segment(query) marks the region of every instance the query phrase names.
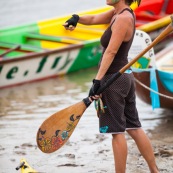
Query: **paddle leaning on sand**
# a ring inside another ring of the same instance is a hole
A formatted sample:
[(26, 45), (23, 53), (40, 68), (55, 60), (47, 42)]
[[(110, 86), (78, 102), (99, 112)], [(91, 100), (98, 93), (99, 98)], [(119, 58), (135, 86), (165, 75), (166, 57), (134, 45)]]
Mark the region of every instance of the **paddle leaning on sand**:
[[(52, 115), (45, 120), (41, 125), (38, 130), (36, 139), (37, 143), (38, 146), (41, 151), (45, 153), (50, 153), (54, 152), (64, 145), (70, 137), (78, 123), (83, 114), (87, 108), (91, 103), (91, 102), (88, 96), (87, 98), (85, 98), (81, 101), (75, 104), (57, 112)], [(132, 60), (111, 77), (104, 86), (99, 89), (97, 93), (98, 95), (102, 93), (108, 86), (112, 84), (112, 82), (116, 80), (128, 69), (141, 57), (147, 52), (164, 38), (170, 33), (173, 31), (173, 16), (171, 16), (171, 18), (172, 22), (168, 25), (164, 31), (162, 31), (160, 35), (147, 47)]]

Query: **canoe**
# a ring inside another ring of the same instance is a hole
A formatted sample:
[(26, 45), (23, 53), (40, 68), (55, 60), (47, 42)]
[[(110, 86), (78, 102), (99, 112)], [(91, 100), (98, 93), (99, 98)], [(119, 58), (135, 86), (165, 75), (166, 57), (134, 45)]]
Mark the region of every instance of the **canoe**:
[[(137, 29), (147, 32), (150, 36), (153, 41), (162, 31), (163, 31), (170, 21), (169, 18), (169, 16), (173, 14), (173, 0), (153, 0), (155, 1), (147, 0), (142, 0), (140, 6), (134, 10), (136, 17), (136, 25)], [(154, 48), (156, 52), (157, 52), (165, 47), (165, 45), (171, 42), (173, 38), (173, 33), (167, 37), (159, 44)]]
[[(71, 15), (66, 16), (62, 16), (57, 18), (40, 21), (36, 23), (19, 26), (8, 28), (0, 29), (0, 88), (6, 88), (25, 83), (37, 81), (46, 79), (67, 74), (76, 71), (92, 67), (97, 66), (99, 60), (101, 55), (102, 49), (100, 45), (100, 38), (107, 26), (108, 25), (96, 25), (90, 26), (78, 25), (76, 29), (72, 32), (66, 30), (61, 26)], [(155, 31), (160, 30), (169, 24), (171, 20), (170, 20), (169, 16), (159, 19), (159, 26), (157, 22), (155, 25), (158, 26), (149, 26), (153, 31), (153, 27)], [(79, 15), (88, 14), (95, 14), (106, 11), (111, 8), (107, 6), (100, 8), (91, 10), (79, 13)], [(144, 26), (149, 24), (144, 24), (140, 30), (144, 30), (149, 27)], [(135, 9), (136, 5), (132, 4), (135, 6), (131, 6)], [(169, 37), (172, 38), (173, 34)], [(169, 39), (166, 39), (167, 42)]]
[(173, 13), (173, 0), (153, 0), (155, 1), (147, 0), (142, 0), (140, 6), (134, 10), (136, 15), (137, 22), (137, 26), (144, 25), (142, 24), (146, 23), (160, 19), (164, 17)]
[(139, 98), (146, 103), (151, 105), (155, 110), (155, 108), (172, 109), (173, 111), (173, 45), (169, 46), (158, 53), (156, 55), (156, 66), (151, 66), (150, 68), (146, 69), (133, 69), (133, 73), (135, 77), (136, 88), (136, 92)]
[[(53, 19), (41, 21), (33, 24), (29, 24), (10, 28), (0, 29), (0, 54), (2, 54), (0, 61), (0, 88), (6, 88), (25, 83), (32, 82), (63, 75), (82, 69), (92, 67), (97, 65), (101, 54), (101, 49), (100, 44), (98, 39), (101, 35), (106, 26), (104, 25), (88, 27), (84, 27), (78, 26), (75, 32), (66, 31), (62, 25), (67, 19), (72, 16), (64, 16)], [(86, 13), (94, 14), (107, 10), (111, 7), (105, 7), (89, 11)], [(81, 15), (86, 12), (82, 12)]]
[[(149, 23), (145, 24), (141, 26), (137, 27), (137, 29), (144, 31), (147, 33), (148, 33), (152, 40), (154, 40), (167, 26), (170, 22), (170, 16), (167, 16), (162, 18)], [(172, 42), (173, 38), (173, 33), (171, 33), (158, 44), (154, 47), (155, 51), (155, 52), (159, 52), (161, 50), (166, 47), (166, 45)]]
[(20, 160), (20, 164), (17, 168), (16, 166), (16, 170), (20, 170), (21, 173), (38, 173), (38, 171), (37, 171), (30, 166), (26, 160), (26, 158), (25, 160), (24, 158)]

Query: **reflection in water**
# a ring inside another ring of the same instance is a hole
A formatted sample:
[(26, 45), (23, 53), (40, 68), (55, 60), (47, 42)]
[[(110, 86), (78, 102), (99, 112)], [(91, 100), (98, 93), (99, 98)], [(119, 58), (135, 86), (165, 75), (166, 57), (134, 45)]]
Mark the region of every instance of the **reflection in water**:
[[(22, 114), (30, 114), (35, 113), (42, 112), (46, 113), (48, 111), (52, 113), (56, 111), (71, 105), (81, 100), (87, 96), (90, 85), (91, 87), (91, 82), (94, 77), (96, 73), (96, 68), (91, 68), (93, 69), (82, 70), (78, 72), (69, 74), (71, 75), (51, 79), (35, 83), (27, 84), (6, 89), (0, 91), (0, 100), (1, 98), (0, 107), (0, 116), (8, 116), (10, 115), (19, 116)], [(137, 105), (140, 117), (142, 121), (143, 126), (147, 129), (152, 128), (164, 117), (162, 116), (169, 114), (168, 111), (165, 111), (157, 109), (153, 111), (151, 107), (142, 102), (137, 98)]]
[(29, 111), (30, 109), (31, 112), (37, 109), (54, 107), (65, 106), (75, 102), (76, 101), (83, 98), (82, 97), (82, 96), (86, 97), (88, 89), (91, 84), (90, 80), (91, 81), (95, 73), (95, 69), (89, 69), (91, 70), (76, 72), (78, 73), (73, 73), (67, 76), (55, 78), (35, 83), (32, 83), (14, 87), (12, 88), (5, 89), (0, 91), (0, 96), (1, 100), (0, 105), (0, 116), (4, 116), (9, 115), (9, 112), (13, 111), (13, 112), (18, 110), (19, 112), (22, 108), (22, 110)]
[[(80, 101), (87, 96), (88, 89), (91, 84), (90, 80), (91, 81), (95, 73), (95, 69), (91, 69), (86, 71), (81, 71), (77, 73), (73, 73), (68, 76), (61, 77), (47, 80), (35, 83), (32, 83), (1, 90), (0, 93), (0, 125), (1, 139), (3, 139), (0, 145), (0, 168), (6, 172), (14, 172), (14, 168), (21, 157), (25, 156), (29, 159), (34, 157), (34, 163), (37, 163), (43, 158), (47, 159), (49, 157), (46, 155), (43, 156), (41, 152), (37, 149), (35, 140), (37, 131), (41, 123), (49, 116), (57, 111), (69, 106)], [(89, 126), (97, 123), (88, 117), (93, 114), (93, 106), (87, 109), (87, 114), (85, 123), (91, 122)], [(81, 119), (81, 129), (83, 124)], [(8, 167), (3, 164), (8, 163)], [(95, 128), (96, 132), (99, 129)], [(97, 121), (95, 114), (94, 116)]]

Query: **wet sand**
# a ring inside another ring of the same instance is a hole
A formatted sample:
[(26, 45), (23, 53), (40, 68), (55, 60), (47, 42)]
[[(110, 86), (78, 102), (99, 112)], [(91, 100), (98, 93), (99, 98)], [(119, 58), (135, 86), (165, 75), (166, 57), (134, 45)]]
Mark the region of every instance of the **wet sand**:
[[(161, 173), (172, 173), (173, 171), (173, 112), (171, 111), (163, 111), (163, 117), (158, 125), (152, 130), (147, 130), (147, 133), (151, 141), (154, 151), (156, 159), (157, 164)], [(134, 142), (130, 139), (128, 141), (131, 147), (129, 154), (129, 159), (128, 163), (127, 168), (130, 172), (141, 173), (145, 173), (149, 172), (146, 164), (143, 158), (139, 153), (134, 144), (133, 146)], [(134, 171), (131, 170), (134, 169)]]
[[(1, 139), (0, 148), (0, 173), (9, 173), (18, 172), (14, 169), (18, 166), (21, 158), (26, 158), (26, 159), (32, 167), (41, 172), (52, 173), (68, 173), (114, 173), (114, 166), (112, 149), (111, 144), (111, 136), (100, 134), (98, 130), (98, 119), (93, 105), (90, 106), (83, 115), (77, 127), (67, 143), (59, 150), (51, 154), (43, 154), (38, 148), (36, 144), (36, 133), (41, 123), (50, 115), (81, 100), (86, 97), (90, 84), (91, 80), (95, 74), (95, 69), (72, 74), (68, 76), (48, 80), (37, 83), (28, 84), (3, 90), (0, 91), (0, 135)], [(154, 150), (159, 169), (160, 167), (161, 173), (173, 173), (173, 112), (167, 110), (157, 109), (153, 111), (151, 107), (137, 99), (137, 105), (141, 121), (144, 129), (150, 137)], [(149, 172), (146, 164), (143, 158), (139, 153), (132, 139), (127, 135), (127, 139), (129, 150), (127, 165), (127, 173), (147, 173)], [(85, 78), (82, 77), (85, 72)]]
[[(97, 128), (97, 117), (92, 117), (88, 118), (86, 114), (81, 120), (81, 121), (67, 144), (58, 151), (49, 155), (50, 154), (44, 154), (37, 148), (35, 140), (35, 136), (38, 125), (34, 125), (30, 124), (26, 129), (20, 127), (16, 127), (13, 132), (16, 135), (13, 135), (6, 131), (8, 136), (5, 139), (1, 136), (2, 141), (0, 147), (0, 165), (2, 173), (15, 172), (15, 168), (18, 164), (21, 158), (26, 158), (32, 167), (39, 171), (49, 173), (54, 173), (58, 172), (63, 173), (69, 172), (72, 173), (87, 173), (91, 172), (96, 173), (113, 173), (114, 169), (113, 156), (111, 148), (111, 137), (107, 135), (103, 135), (98, 133)], [(159, 124), (161, 125), (152, 130), (148, 131), (154, 150), (156, 156), (156, 160), (161, 173), (172, 173), (173, 169), (173, 139), (172, 135), (173, 129), (172, 125), (173, 123), (173, 118), (166, 118)], [(149, 173), (148, 168), (144, 160), (138, 151), (132, 140), (127, 136), (129, 151), (127, 163), (127, 173)], [(18, 121), (22, 123), (19, 119)]]

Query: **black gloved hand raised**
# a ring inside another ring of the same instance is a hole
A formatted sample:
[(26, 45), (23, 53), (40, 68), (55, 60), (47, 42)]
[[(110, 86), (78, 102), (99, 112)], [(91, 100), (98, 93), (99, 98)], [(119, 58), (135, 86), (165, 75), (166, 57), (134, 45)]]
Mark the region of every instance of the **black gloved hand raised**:
[(64, 23), (67, 23), (66, 27), (69, 27), (71, 25), (75, 27), (76, 27), (77, 24), (79, 20), (79, 16), (77, 14), (73, 14), (71, 18)]
[(93, 79), (93, 84), (89, 92), (89, 97), (92, 96), (96, 95), (97, 92), (100, 87), (100, 80)]

